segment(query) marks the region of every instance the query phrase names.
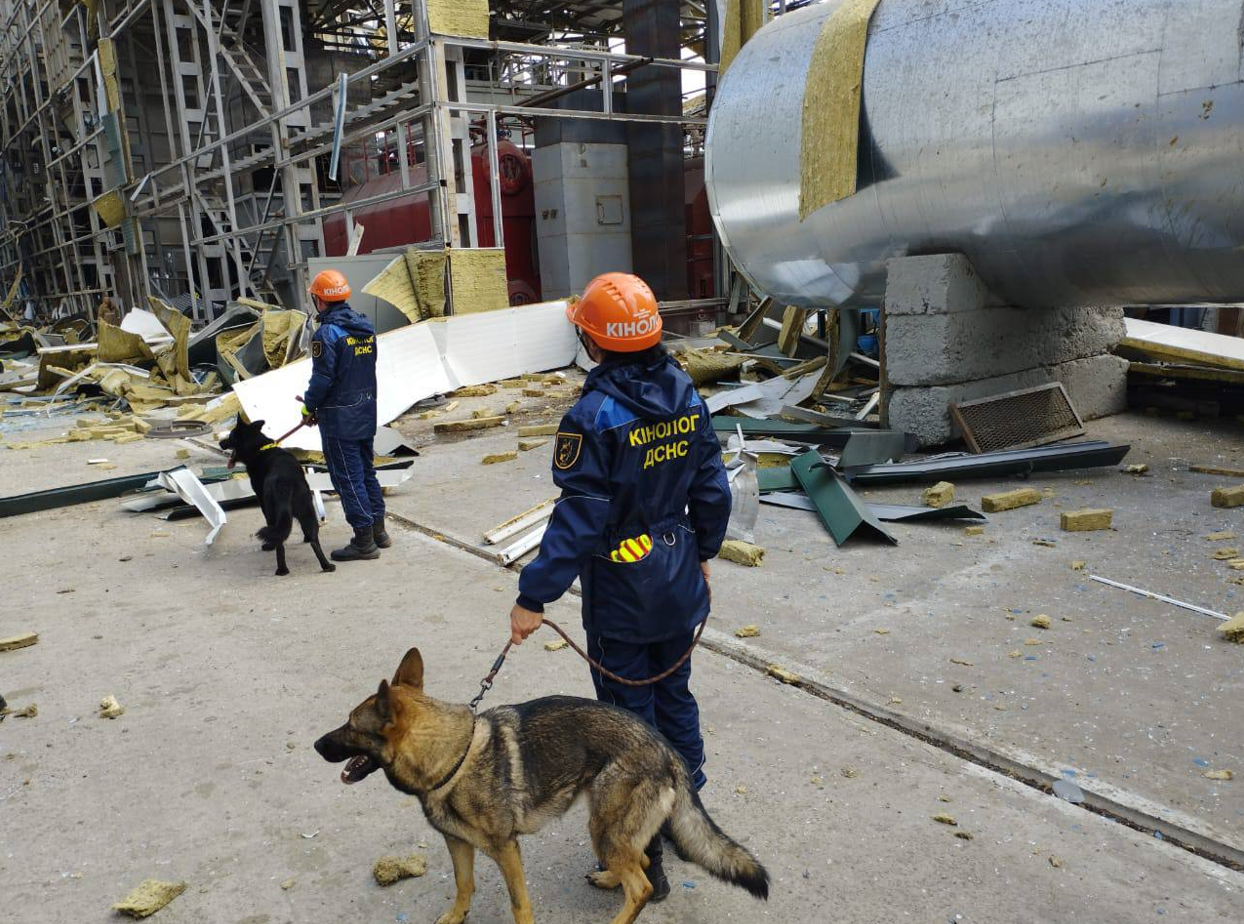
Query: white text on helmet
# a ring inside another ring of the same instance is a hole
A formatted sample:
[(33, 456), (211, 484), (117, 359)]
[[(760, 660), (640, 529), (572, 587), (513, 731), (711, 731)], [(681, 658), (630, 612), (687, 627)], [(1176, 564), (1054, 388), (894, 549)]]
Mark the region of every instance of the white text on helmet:
[(625, 322), (611, 322), (606, 324), (606, 336), (613, 337), (636, 337), (651, 333), (655, 330), (660, 319), (650, 316), (633, 321)]

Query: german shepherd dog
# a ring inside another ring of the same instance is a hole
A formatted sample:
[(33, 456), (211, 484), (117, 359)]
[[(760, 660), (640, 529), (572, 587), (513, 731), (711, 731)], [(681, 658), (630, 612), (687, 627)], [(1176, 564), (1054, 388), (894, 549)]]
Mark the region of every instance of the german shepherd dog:
[(667, 819), (679, 856), (765, 900), (768, 896), (769, 875), (753, 855), (726, 835), (713, 823), (690, 784), (685, 762), (660, 735), (630, 713), (616, 707), (581, 698), (556, 696), (491, 709), (475, 717), (467, 706), (443, 703), (423, 693), (423, 661), (417, 648), (408, 650), (391, 683), (381, 680), (377, 693), (354, 708), (345, 724), (315, 741), (315, 749), (330, 763), (348, 761), (341, 773), (342, 782), (354, 785), (381, 768), (394, 788), (419, 798), (429, 823), (444, 836), (453, 864), (457, 892), (453, 906), (436, 924), (461, 924), (468, 913), (474, 889), (474, 859), (477, 848), (493, 859), (504, 875), (516, 924), (533, 924), (517, 840), (565, 813), (584, 794), (590, 811), (589, 832), (602, 870), (587, 875), (592, 884), (607, 890), (622, 886), (626, 904), (611, 924), (632, 924), (652, 894), (644, 849)]
[(335, 565), (327, 559), (319, 542), (319, 523), (310, 489), (301, 465), (292, 453), (280, 448), (262, 433), (263, 419), (249, 424), (239, 419), (229, 435), (219, 443), (220, 448), (232, 451), (228, 465), (232, 469), (239, 461), (246, 465), (251, 485), (260, 501), (266, 524), (256, 533), (265, 551), (276, 550), (278, 576), (289, 575), (284, 544), (291, 534), (293, 518), (298, 520), (305, 542), (311, 545), (323, 571), (335, 571)]

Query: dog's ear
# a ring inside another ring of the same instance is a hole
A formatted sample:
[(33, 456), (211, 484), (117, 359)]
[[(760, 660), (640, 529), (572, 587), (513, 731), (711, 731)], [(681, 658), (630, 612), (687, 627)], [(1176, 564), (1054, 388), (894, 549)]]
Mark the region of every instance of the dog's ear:
[(424, 670), (421, 654), (417, 648), (411, 648), (405, 655), (394, 676), (393, 684), (409, 686), (422, 691)]
[(393, 712), (390, 696), (390, 687), (387, 681), (381, 679), (376, 696), (376, 712), (383, 725), (392, 722)]
[(256, 432), (262, 430), (265, 423), (263, 419), (250, 423), (250, 428)]

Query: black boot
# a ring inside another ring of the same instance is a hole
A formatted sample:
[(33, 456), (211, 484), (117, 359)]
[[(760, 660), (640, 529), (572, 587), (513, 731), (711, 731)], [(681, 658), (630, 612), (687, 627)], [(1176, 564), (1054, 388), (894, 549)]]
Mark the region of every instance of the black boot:
[(645, 874), (653, 888), (653, 894), (648, 901), (655, 902), (661, 902), (670, 895), (670, 884), (663, 868), (663, 848), (661, 836), (659, 832), (651, 841), (648, 846), (646, 852), (650, 862)]
[(385, 526), (385, 519), (383, 515), (373, 521), (372, 530), (373, 539), (376, 546), (381, 549), (386, 549), (392, 546), (392, 542)]
[(344, 548), (332, 551), (330, 557), (335, 561), (373, 560), (379, 557), (380, 553), (373, 539), (372, 526), (359, 529), (355, 529), (353, 539)]

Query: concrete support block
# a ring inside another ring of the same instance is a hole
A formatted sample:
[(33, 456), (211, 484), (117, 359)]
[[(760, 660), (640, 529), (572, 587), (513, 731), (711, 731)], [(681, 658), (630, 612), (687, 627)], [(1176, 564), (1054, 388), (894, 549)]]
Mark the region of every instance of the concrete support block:
[(1126, 387), (1127, 361), (1112, 355), (1100, 355), (1043, 368), (1028, 369), (1017, 373), (941, 386), (893, 388), (889, 398), (888, 417), (890, 426), (915, 434), (923, 446), (941, 445), (955, 437), (949, 410), (951, 403), (988, 397), (1006, 392), (1061, 381), (1073, 404), (1085, 420), (1120, 412), (1126, 407)]
[(908, 315), (923, 315), (973, 311), (996, 302), (966, 257), (960, 254), (937, 255), (893, 258), (887, 264), (886, 301), (887, 318)]
[(1007, 307), (986, 307), (970, 312), (957, 311), (917, 314), (892, 314), (891, 301), (887, 300), (886, 361), (888, 379), (895, 387), (944, 385), (987, 378), (1109, 353), (1125, 335), (1122, 309), (1023, 309)]

